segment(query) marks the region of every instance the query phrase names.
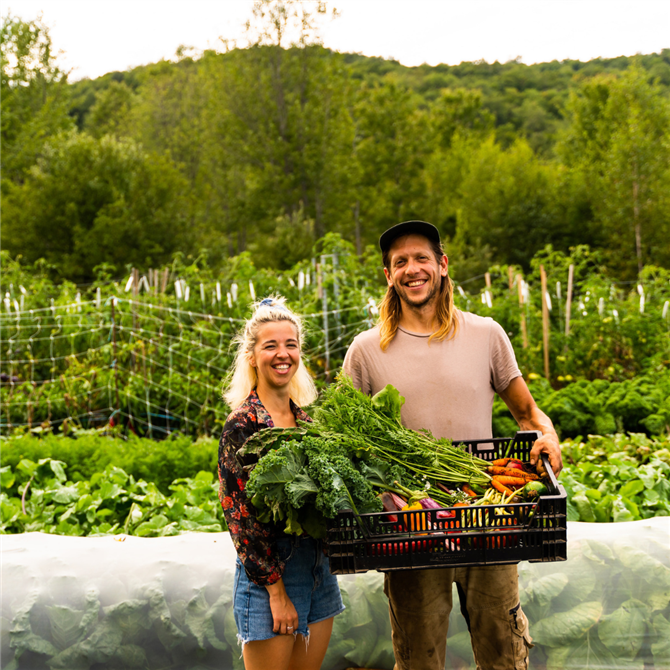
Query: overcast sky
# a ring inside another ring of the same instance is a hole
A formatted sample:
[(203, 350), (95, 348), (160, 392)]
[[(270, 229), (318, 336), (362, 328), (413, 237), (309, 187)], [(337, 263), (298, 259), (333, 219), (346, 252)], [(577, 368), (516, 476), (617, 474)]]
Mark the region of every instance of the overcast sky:
[[(392, 57), (408, 66), (480, 60), (505, 62), (520, 56), (525, 64), (570, 58), (582, 60), (657, 52), (670, 46), (670, 0), (339, 0), (328, 5), (340, 9), (341, 17), (327, 24), (322, 33), (324, 45), (342, 52), (360, 52), (369, 56)], [(179, 44), (202, 49), (220, 47), (219, 38), (242, 39), (244, 21), (250, 17), (253, 0), (3, 0), (2, 10), (29, 20), (42, 13), (44, 22), (50, 27), (55, 48), (63, 51), (61, 66), (71, 70), (71, 81), (173, 57)]]

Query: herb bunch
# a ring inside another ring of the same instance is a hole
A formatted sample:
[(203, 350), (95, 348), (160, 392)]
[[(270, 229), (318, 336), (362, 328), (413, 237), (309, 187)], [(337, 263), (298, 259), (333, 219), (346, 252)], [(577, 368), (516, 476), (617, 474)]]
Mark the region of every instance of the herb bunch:
[(347, 441), (358, 446), (358, 452), (367, 451), (384, 460), (396, 463), (413, 477), (426, 482), (466, 483), (485, 485), (491, 480), (484, 470), (488, 464), (482, 459), (472, 456), (462, 447), (452, 445), (450, 440), (436, 439), (427, 431), (414, 431), (402, 426), (400, 411), (405, 398), (390, 384), (372, 398), (354, 388), (351, 378), (341, 374), (337, 382), (326, 389), (323, 403), (316, 413), (312, 429), (322, 433), (338, 433), (347, 437)]

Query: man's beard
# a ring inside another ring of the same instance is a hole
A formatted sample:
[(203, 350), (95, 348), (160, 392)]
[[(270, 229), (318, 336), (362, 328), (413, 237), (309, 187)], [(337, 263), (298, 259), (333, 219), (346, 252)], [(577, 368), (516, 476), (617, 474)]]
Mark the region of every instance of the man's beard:
[(404, 286), (394, 284), (394, 287), (401, 301), (405, 302), (410, 307), (414, 309), (419, 309), (430, 303), (436, 297), (440, 290), (441, 286), (441, 282), (439, 283), (435, 282), (426, 297), (419, 301), (414, 301), (409, 298)]

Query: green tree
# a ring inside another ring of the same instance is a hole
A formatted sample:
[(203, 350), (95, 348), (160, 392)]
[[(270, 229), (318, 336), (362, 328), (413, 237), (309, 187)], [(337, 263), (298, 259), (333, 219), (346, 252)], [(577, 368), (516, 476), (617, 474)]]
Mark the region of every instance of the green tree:
[(429, 110), (430, 150), (425, 162), (422, 178), (425, 185), (424, 217), (436, 225), (445, 239), (449, 240), (455, 235), (457, 215), (460, 207), (459, 191), (473, 154), (484, 140), (493, 132), (494, 116), (482, 106), (482, 96), (479, 91), (457, 90), (447, 89), (438, 97)]
[[(205, 61), (209, 94), (207, 117), (207, 158), (217, 182), (211, 189), (219, 198), (217, 210), (224, 215), (223, 227), (240, 251), (247, 247), (246, 236), (272, 236), (278, 216), (292, 219), (301, 209), (307, 218), (313, 220), (315, 237), (322, 237), (327, 230), (339, 230), (351, 220), (352, 190), (351, 158), (354, 130), (348, 104), (350, 96), (349, 78), (341, 57), (315, 43), (313, 18), (299, 2), (280, 2), (257, 2), (254, 8), (255, 27), (251, 27), (254, 39), (251, 45)], [(291, 37), (292, 27), (297, 36), (287, 48), (283, 45)]]
[(570, 106), (571, 124), (563, 139), (560, 149), (566, 163), (583, 178), (588, 187), (595, 222), (605, 230), (608, 262), (631, 275), (641, 272), (644, 265), (650, 263), (661, 265), (670, 262), (670, 183), (670, 106), (657, 85), (649, 83), (646, 73), (636, 66), (616, 77), (602, 75), (586, 83), (572, 97)]
[(145, 73), (127, 122), (127, 132), (148, 150), (161, 154), (168, 154), (180, 167), (192, 187), (196, 186), (202, 166), (205, 140), (203, 115), (208, 96), (206, 83), (200, 73), (198, 64), (190, 58), (183, 58), (177, 63), (162, 62), (152, 67)]
[(525, 140), (518, 140), (506, 151), (490, 137), (471, 154), (467, 170), (459, 189), (459, 205), (456, 236), (462, 244), (469, 245), (476, 250), (487, 245), (492, 249), (494, 258), (500, 262), (527, 266), (535, 251), (543, 247), (549, 241), (558, 225), (553, 216), (552, 202), (555, 196), (554, 187), (556, 166), (541, 163)]
[(68, 101), (67, 74), (56, 65), (56, 59), (48, 29), (40, 19), (26, 22), (8, 13), (3, 19), (0, 31), (0, 55), (1, 75), (0, 94), (2, 101), (1, 112), (2, 180), (21, 181), (39, 156), (46, 139), (64, 130), (71, 128), (73, 124), (68, 114)]
[(428, 118), (425, 111), (421, 109), (419, 97), (410, 90), (391, 82), (371, 87), (364, 87), (359, 92), (355, 113), (357, 134), (356, 147), (356, 158), (360, 167), (360, 216), (363, 222), (364, 242), (373, 243), (384, 229), (404, 219), (415, 218), (424, 218), (425, 188), (422, 178), (422, 171), (430, 150)]
[(30, 262), (43, 258), (58, 266), (63, 275), (74, 281), (88, 281), (94, 277), (93, 267), (108, 262), (120, 269), (128, 264), (143, 267), (168, 261), (174, 251), (189, 250), (182, 198), (188, 185), (169, 159), (145, 153), (134, 141), (106, 136), (99, 140), (73, 131), (54, 138), (46, 145), (43, 156), (27, 175), (23, 184), (11, 184), (3, 203), (3, 246), (13, 255), (21, 255)]
[(127, 134), (129, 116), (134, 100), (133, 91), (123, 82), (112, 81), (109, 86), (98, 95), (87, 116), (84, 125), (85, 130), (93, 136), (99, 138), (108, 134), (117, 136)]

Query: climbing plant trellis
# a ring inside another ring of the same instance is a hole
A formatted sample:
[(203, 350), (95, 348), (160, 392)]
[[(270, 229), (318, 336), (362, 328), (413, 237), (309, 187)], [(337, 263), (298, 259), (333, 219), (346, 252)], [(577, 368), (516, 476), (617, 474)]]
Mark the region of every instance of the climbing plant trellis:
[[(194, 435), (217, 433), (229, 410), (221, 398), (221, 388), (234, 354), (231, 343), (255, 298), (281, 292), (306, 320), (305, 360), (319, 384), (332, 380), (354, 335), (372, 326), (384, 288), (378, 261), (332, 252), (304, 262), (284, 274), (256, 269), (239, 258), (227, 277), (196, 266), (151, 271), (145, 276), (135, 271), (121, 282), (108, 282), (81, 289), (70, 285), (47, 285), (14, 263), (3, 263), (0, 315), (0, 435), (17, 430), (82, 429), (119, 425), (147, 436), (160, 437), (176, 430)], [(651, 269), (640, 284), (618, 285), (596, 272), (583, 275), (573, 288), (567, 268), (550, 268), (542, 292), (536, 277), (520, 275), (518, 268), (504, 266), (486, 274), (479, 293), (472, 291), (478, 276), (457, 286), (456, 306), (495, 318), (510, 335), (524, 373), (547, 371), (543, 343), (551, 341), (549, 361), (553, 384), (565, 384), (581, 377), (621, 379), (670, 362), (670, 278), (665, 270)], [(82, 301), (82, 289), (91, 299)]]
[[(193, 433), (209, 433), (222, 424), (229, 410), (221, 398), (222, 384), (235, 352), (230, 343), (244, 320), (202, 313), (113, 296), (99, 307), (92, 301), (1, 315), (3, 356), (2, 432), (9, 432), (17, 428), (37, 429), (72, 424), (86, 429), (122, 423), (130, 430), (156, 437), (178, 430)], [(329, 358), (340, 358), (356, 334), (369, 326), (366, 307), (307, 314), (307, 344), (303, 354), (316, 380), (324, 380), (329, 371), (324, 366), (327, 345)], [(325, 330), (321, 325), (329, 315), (332, 323)]]

